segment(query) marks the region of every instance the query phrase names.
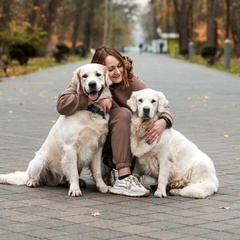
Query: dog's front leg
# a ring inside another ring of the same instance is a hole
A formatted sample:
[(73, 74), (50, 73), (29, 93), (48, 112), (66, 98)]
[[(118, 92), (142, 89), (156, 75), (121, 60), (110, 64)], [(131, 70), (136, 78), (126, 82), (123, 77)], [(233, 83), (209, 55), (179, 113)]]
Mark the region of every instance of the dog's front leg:
[(91, 171), (93, 176), (93, 180), (95, 181), (97, 187), (100, 192), (105, 193), (109, 192), (111, 186), (107, 186), (104, 182), (102, 178), (101, 166), (101, 162), (102, 148), (100, 148), (94, 156), (92, 162), (91, 160), (90, 169)]
[(167, 196), (166, 191), (166, 187), (168, 183), (169, 174), (170, 170), (170, 162), (168, 160), (167, 156), (163, 155), (165, 154), (160, 154), (162, 155), (158, 156), (159, 166), (158, 182), (158, 186), (156, 192), (155, 190), (154, 196), (157, 197), (162, 198), (160, 197), (165, 197)]
[(75, 196), (77, 197), (82, 195), (79, 184), (79, 178), (77, 162), (77, 153), (75, 149), (73, 148), (67, 148), (69, 149), (64, 149), (65, 153), (63, 158), (62, 161), (62, 170), (70, 184), (68, 195), (71, 196)]

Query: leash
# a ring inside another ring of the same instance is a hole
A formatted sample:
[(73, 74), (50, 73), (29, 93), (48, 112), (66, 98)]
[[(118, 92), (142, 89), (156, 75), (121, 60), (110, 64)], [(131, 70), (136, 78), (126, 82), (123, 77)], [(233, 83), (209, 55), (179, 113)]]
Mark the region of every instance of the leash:
[(89, 111), (93, 113), (96, 113), (100, 115), (100, 117), (101, 115), (103, 119), (106, 119), (104, 115), (104, 112), (100, 110), (101, 109), (96, 106), (92, 104), (93, 105), (89, 105), (87, 109)]

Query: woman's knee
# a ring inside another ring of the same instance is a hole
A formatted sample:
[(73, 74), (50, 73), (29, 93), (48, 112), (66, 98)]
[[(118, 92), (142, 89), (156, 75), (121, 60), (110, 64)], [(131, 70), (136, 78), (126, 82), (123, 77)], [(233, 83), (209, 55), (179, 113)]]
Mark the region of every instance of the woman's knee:
[(115, 111), (110, 114), (112, 118), (113, 119), (117, 119), (119, 121), (130, 122), (132, 113), (131, 112), (128, 108), (122, 107), (115, 109)]

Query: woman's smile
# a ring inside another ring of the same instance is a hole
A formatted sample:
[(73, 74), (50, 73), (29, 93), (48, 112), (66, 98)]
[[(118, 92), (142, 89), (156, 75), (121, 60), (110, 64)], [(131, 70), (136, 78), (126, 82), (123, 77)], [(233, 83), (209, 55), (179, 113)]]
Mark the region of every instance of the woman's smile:
[(107, 69), (108, 67), (109, 77), (113, 83), (120, 83), (122, 80), (123, 67), (121, 63), (114, 57), (110, 55), (106, 57), (105, 62)]

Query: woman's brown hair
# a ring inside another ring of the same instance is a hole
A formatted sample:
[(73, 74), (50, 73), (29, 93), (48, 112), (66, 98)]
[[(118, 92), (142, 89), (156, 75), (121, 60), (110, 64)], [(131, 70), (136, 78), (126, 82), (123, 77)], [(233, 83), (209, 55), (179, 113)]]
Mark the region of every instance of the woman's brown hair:
[(99, 47), (96, 49), (91, 61), (91, 63), (96, 63), (104, 65), (106, 65), (105, 62), (106, 57), (110, 55), (114, 57), (122, 64), (123, 68), (123, 79), (121, 83), (123, 87), (128, 87), (129, 85), (129, 79), (132, 79), (133, 77), (133, 71), (132, 73), (133, 66), (133, 62), (130, 58), (126, 56), (122, 56), (121, 53), (114, 48), (109, 46), (104, 45), (104, 46)]

